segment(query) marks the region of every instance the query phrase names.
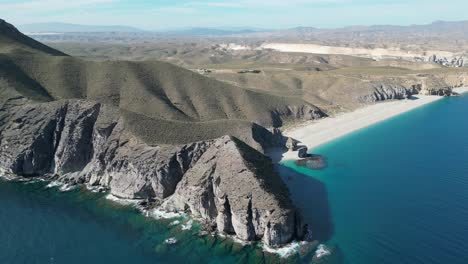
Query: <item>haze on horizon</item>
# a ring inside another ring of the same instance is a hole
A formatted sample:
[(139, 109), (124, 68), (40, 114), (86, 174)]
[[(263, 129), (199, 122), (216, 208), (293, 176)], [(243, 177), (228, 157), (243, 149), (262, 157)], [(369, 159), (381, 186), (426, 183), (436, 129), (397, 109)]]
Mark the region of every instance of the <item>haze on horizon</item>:
[(147, 0), (77, 0), (73, 1), (59, 0), (0, 0), (0, 10), (9, 10), (3, 14), (5, 20), (17, 25), (35, 23), (59, 22), (88, 25), (122, 25), (135, 27), (146, 30), (158, 30), (191, 27), (248, 27), (273, 29), (306, 26), (327, 28), (357, 25), (398, 25), (427, 24), (437, 20), (454, 21), (467, 19), (465, 11), (468, 7), (466, 0), (452, 0), (448, 1), (432, 0), (293, 0), (286, 1), (278, 0), (241, 0), (237, 1), (219, 0), (161, 0), (156, 2)]

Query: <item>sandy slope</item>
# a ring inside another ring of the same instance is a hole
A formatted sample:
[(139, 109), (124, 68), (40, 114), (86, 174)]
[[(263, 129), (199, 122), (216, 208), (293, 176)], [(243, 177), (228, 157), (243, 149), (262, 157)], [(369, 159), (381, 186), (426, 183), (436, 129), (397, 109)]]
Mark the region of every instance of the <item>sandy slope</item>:
[[(342, 114), (334, 117), (326, 118), (317, 121), (305, 123), (299, 126), (288, 129), (284, 133), (285, 135), (296, 139), (300, 141), (310, 149), (331, 141), (350, 133), (398, 115), (443, 98), (439, 96), (417, 96), (417, 99), (396, 101), (380, 103), (364, 107), (352, 112)], [(291, 152), (284, 153), (282, 159), (284, 160), (297, 159), (297, 152)], [(455, 91), (461, 93), (468, 92), (468, 87), (463, 88), (456, 88)]]

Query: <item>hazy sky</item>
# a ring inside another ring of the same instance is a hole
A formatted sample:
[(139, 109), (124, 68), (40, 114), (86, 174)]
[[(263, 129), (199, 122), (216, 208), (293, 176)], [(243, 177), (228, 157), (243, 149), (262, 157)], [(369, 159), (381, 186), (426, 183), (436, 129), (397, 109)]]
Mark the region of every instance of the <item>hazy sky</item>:
[(0, 0), (0, 16), (15, 25), (40, 22), (63, 22), (81, 24), (110, 25), (129, 25), (149, 30), (156, 29), (187, 27), (214, 27), (245, 26), (263, 28), (280, 28), (300, 26), (329, 27), (336, 27), (354, 25), (391, 24), (396, 25), (423, 24), (438, 20), (468, 20), (468, 0), (462, 0), (240, 0), (236, 1), (218, 0), (159, 0), (155, 1), (141, 0), (22, 0), (18, 1)]

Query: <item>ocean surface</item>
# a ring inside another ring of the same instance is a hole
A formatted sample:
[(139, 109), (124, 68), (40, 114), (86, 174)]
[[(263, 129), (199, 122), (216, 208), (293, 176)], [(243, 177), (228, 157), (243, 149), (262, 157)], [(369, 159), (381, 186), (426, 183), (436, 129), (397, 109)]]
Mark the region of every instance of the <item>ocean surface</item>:
[[(303, 211), (304, 217), (311, 227), (313, 237), (329, 245), (337, 245), (343, 263), (373, 264), (378, 263), (468, 263), (468, 168), (468, 95), (457, 98), (447, 98), (346, 136), (316, 149), (313, 153), (325, 155), (329, 166), (322, 170), (311, 170), (295, 166), (294, 162), (287, 162), (277, 166), (291, 191), (293, 199)], [(16, 183), (0, 180), (0, 263), (247, 263), (273, 263), (286, 262), (299, 263), (304, 261), (296, 256), (284, 259), (263, 252), (258, 244), (243, 246), (226, 238), (199, 235), (200, 228), (196, 224), (189, 230), (182, 230), (188, 219), (183, 217), (157, 220), (144, 216), (135, 208), (111, 202), (102, 194), (77, 189), (62, 193), (56, 188), (46, 188), (47, 182)], [(164, 241), (172, 236), (179, 241), (174, 245), (168, 245)]]
[[(189, 230), (183, 230), (184, 226), (190, 226), (190, 220), (186, 217), (156, 220), (152, 217), (147, 217), (133, 206), (116, 203), (106, 198), (104, 194), (94, 193), (80, 189), (65, 192), (61, 192), (58, 187), (48, 188), (46, 182), (8, 182), (0, 180), (0, 263), (11, 264), (23, 263), (27, 264), (62, 263), (66, 264), (99, 263), (136, 263), (140, 264), (153, 263), (273, 263), (281, 260), (274, 254), (265, 254), (259, 245), (250, 245), (244, 246), (230, 239), (208, 235), (200, 236), (200, 226), (194, 222)], [(170, 245), (164, 242), (169, 238), (175, 238), (178, 243)], [(290, 261), (297, 262), (293, 257)]]
[[(290, 174), (288, 184), (296, 202), (303, 208), (309, 222), (313, 222), (317, 226), (316, 235), (338, 245), (346, 263), (370, 264), (381, 263), (446, 263), (455, 264), (468, 262), (468, 95), (456, 98), (447, 98), (425, 106), (341, 138), (314, 150), (313, 153), (324, 155), (328, 162), (328, 168), (321, 170), (310, 170), (298, 167), (292, 162), (285, 162), (281, 168), (284, 174)], [(300, 173), (294, 174), (291, 169)]]

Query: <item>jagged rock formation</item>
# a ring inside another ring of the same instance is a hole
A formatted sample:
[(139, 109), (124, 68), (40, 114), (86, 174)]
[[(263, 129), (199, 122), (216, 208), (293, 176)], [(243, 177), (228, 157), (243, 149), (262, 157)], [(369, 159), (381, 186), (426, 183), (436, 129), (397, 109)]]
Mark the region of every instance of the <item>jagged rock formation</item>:
[(218, 230), (230, 234), (235, 234), (243, 240), (252, 240), (263, 237), (263, 241), (269, 245), (283, 244), (289, 241), (294, 237), (300, 237), (303, 231), (300, 218), (294, 210), (286, 209), (292, 206), (286, 190), (280, 178), (276, 176), (272, 168), (270, 160), (235, 138), (223, 137), (212, 144), (193, 167), (189, 169), (177, 187), (176, 193), (165, 202), (164, 207), (169, 210), (183, 210), (187, 208), (197, 216), (216, 223)]
[(299, 141), (290, 137), (288, 137), (286, 141), (285, 146), (288, 150), (292, 151), (296, 151), (298, 146)]
[(374, 91), (367, 95), (359, 97), (359, 100), (364, 103), (372, 103), (387, 100), (406, 99), (410, 97), (415, 94), (418, 94), (421, 89), (421, 85), (414, 85), (408, 88), (406, 87), (394, 85), (387, 85), (383, 84), (379, 86), (374, 88)]
[(106, 187), (114, 195), (122, 198), (139, 199), (155, 199), (163, 202), (166, 209), (188, 211), (195, 215), (213, 223), (220, 232), (232, 234), (246, 241), (261, 239), (270, 246), (278, 246), (300, 237), (303, 233), (301, 219), (289, 198), (288, 190), (278, 175), (274, 172), (270, 159), (241, 141), (230, 136), (182, 145), (168, 145), (152, 146), (143, 142), (126, 131), (125, 122), (114, 108), (100, 103), (82, 100), (67, 100), (44, 103), (13, 104), (9, 101), (24, 100), (20, 98), (13, 98), (2, 105), (0, 119), (0, 167), (4, 173), (26, 176), (39, 176), (44, 175), (69, 184), (86, 184)]
[(420, 91), (420, 94), (425, 95), (430, 95), (445, 96), (449, 96), (453, 95), (453, 91), (452, 87), (446, 87), (442, 88), (427, 88), (423, 90)]
[[(361, 102), (366, 103), (374, 103), (379, 101), (390, 100), (394, 100), (405, 99), (409, 98), (413, 95), (418, 95), (416, 94), (425, 95), (450, 96), (454, 95), (453, 88), (449, 86), (445, 87), (425, 87), (421, 84), (416, 84), (408, 87), (393, 85), (382, 85), (375, 88), (374, 87), (374, 91), (367, 95), (363, 96), (359, 98)], [(460, 85), (463, 86), (463, 84)]]
[(282, 126), (283, 121), (284, 117), (292, 118), (298, 120), (304, 120), (302, 121), (310, 120), (319, 119), (327, 116), (322, 110), (314, 106), (303, 104), (305, 105), (301, 105), (287, 106), (282, 109), (275, 109), (272, 113), (272, 119), (274, 127), (278, 127)]
[(456, 56), (452, 58), (442, 57), (444, 56), (438, 56), (434, 54), (434, 55), (428, 57), (427, 61), (431, 63), (434, 63), (449, 67), (459, 68), (467, 66), (465, 60), (463, 56), (456, 57)]

